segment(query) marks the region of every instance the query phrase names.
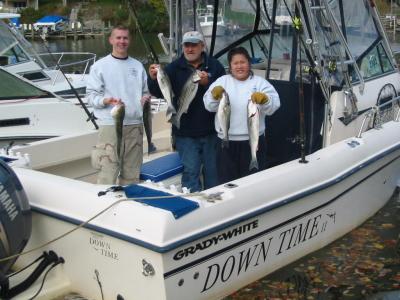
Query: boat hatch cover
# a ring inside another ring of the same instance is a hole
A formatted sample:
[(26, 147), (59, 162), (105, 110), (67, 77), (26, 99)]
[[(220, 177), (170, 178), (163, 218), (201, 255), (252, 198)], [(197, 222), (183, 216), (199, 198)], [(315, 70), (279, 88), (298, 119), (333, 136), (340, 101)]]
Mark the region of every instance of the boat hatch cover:
[(158, 182), (181, 173), (183, 171), (183, 167), (178, 153), (172, 153), (150, 161), (143, 164), (141, 169), (140, 178), (142, 180), (150, 180), (154, 182)]
[(168, 193), (138, 185), (130, 185), (123, 188), (127, 198), (132, 198), (157, 197), (161, 198), (141, 199), (133, 199), (136, 201), (144, 204), (162, 209), (169, 211), (173, 214), (174, 218), (177, 219), (189, 213), (198, 208), (199, 208), (199, 204), (197, 202), (183, 198), (178, 196), (170, 197), (174, 195)]

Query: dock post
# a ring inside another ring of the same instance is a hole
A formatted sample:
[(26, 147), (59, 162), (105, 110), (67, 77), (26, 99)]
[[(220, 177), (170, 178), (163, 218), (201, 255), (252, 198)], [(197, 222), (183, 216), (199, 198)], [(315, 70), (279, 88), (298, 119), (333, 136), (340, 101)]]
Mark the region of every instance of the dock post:
[(77, 29), (77, 25), (74, 21), (72, 25), (73, 25), (73, 32), (74, 40), (75, 42), (78, 38)]
[(31, 39), (34, 40), (34, 28), (32, 24), (29, 24), (29, 28), (31, 29)]

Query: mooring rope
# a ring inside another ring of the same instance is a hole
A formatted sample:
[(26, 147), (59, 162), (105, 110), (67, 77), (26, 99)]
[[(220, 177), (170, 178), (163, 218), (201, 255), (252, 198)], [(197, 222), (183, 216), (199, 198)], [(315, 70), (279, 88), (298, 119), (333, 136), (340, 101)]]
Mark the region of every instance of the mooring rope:
[(69, 235), (79, 229), (83, 227), (93, 220), (101, 215), (113, 207), (123, 202), (132, 201), (148, 200), (165, 199), (174, 198), (183, 196), (187, 197), (190, 196), (208, 196), (204, 193), (197, 192), (193, 193), (189, 193), (181, 195), (156, 196), (146, 197), (130, 198), (126, 198), (118, 200), (114, 202), (87, 220), (81, 223), (74, 228), (41, 245), (26, 251), (6, 257), (0, 259), (0, 263), (6, 261), (31, 253), (47, 246)]

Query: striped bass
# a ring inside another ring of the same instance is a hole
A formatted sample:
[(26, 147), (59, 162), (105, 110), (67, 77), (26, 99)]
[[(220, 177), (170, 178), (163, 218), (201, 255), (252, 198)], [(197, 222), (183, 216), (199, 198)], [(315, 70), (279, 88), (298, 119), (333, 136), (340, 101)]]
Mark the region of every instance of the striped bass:
[(114, 106), (111, 110), (111, 115), (114, 119), (115, 123), (117, 142), (117, 156), (119, 161), (121, 161), (121, 146), (122, 142), (123, 126), (123, 122), (125, 115), (125, 105), (122, 103)]
[(222, 147), (229, 147), (229, 133), (230, 121), (231, 109), (230, 102), (228, 94), (224, 91), (220, 100), (217, 112), (217, 117), (223, 136)]
[(172, 100), (174, 96), (170, 80), (167, 74), (166, 74), (161, 66), (158, 67), (157, 76), (157, 81), (160, 88), (162, 94), (168, 105), (166, 113), (167, 121), (171, 120), (172, 115), (176, 113), (176, 109), (173, 105)]
[(143, 105), (143, 122), (146, 136), (148, 145), (148, 155), (149, 155), (151, 150), (152, 136), (152, 118), (151, 105), (151, 101), (145, 101)]
[(200, 78), (197, 74), (197, 71), (194, 71), (190, 77), (188, 79), (184, 85), (182, 89), (178, 104), (179, 106), (178, 112), (173, 116), (172, 120), (172, 124), (174, 124), (179, 130), (180, 126), (180, 122), (181, 116), (185, 113), (187, 113), (189, 107), (195, 96), (197, 92)]
[(249, 170), (255, 169), (259, 168), (257, 159), (257, 155), (259, 136), (259, 110), (257, 104), (256, 104), (251, 100), (249, 100), (247, 108), (247, 119), (249, 139), (251, 154), (251, 161), (249, 166)]

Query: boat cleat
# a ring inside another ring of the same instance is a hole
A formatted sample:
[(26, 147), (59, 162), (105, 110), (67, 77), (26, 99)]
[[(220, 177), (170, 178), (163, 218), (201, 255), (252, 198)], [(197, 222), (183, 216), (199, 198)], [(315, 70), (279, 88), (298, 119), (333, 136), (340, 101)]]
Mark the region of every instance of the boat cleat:
[(214, 192), (216, 193), (212, 193), (204, 196), (204, 197), (208, 203), (209, 202), (215, 203), (216, 201), (223, 200), (221, 196), (224, 192)]

